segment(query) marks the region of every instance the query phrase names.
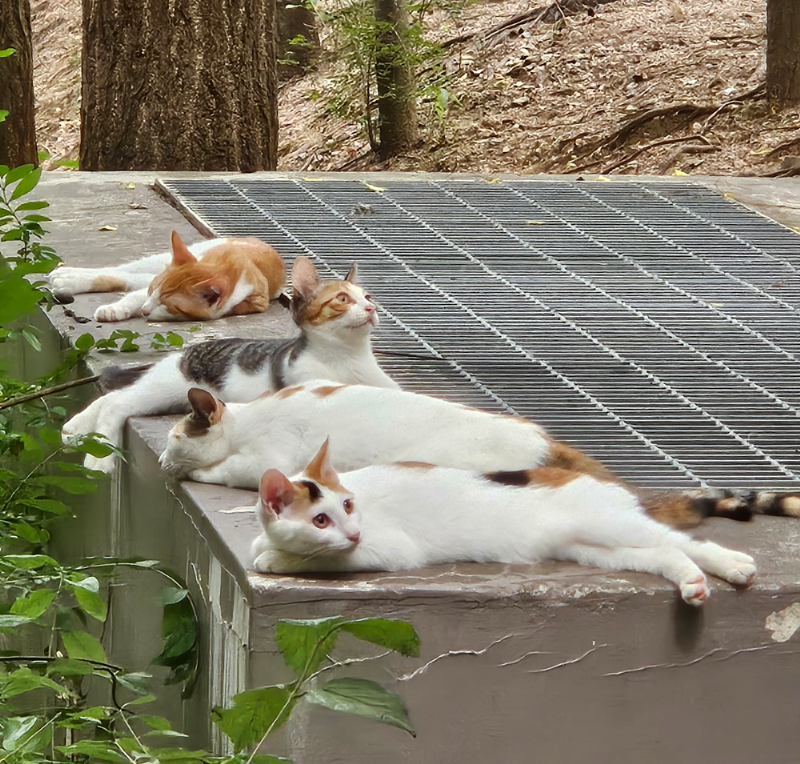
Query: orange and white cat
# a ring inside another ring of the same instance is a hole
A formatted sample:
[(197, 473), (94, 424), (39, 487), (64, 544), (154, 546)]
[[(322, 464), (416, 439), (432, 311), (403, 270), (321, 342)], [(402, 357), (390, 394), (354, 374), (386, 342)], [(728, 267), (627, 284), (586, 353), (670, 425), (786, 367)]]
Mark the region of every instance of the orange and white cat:
[(115, 302), (98, 307), (94, 315), (95, 321), (114, 322), (137, 316), (144, 316), (153, 321), (188, 320), (205, 320), (249, 313), (265, 312), (271, 300), (277, 297), (285, 283), (285, 265), (279, 254), (269, 245), (255, 238), (225, 238), (208, 240), (187, 247), (176, 231), (172, 232), (172, 251), (110, 268), (58, 268), (51, 276), (51, 287), (58, 298), (88, 292), (129, 291), (127, 295)]

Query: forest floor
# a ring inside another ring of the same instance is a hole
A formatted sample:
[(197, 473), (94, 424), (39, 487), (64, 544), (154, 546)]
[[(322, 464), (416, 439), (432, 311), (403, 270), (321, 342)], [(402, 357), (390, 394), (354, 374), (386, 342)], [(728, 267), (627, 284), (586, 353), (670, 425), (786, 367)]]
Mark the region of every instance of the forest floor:
[[(419, 101), (420, 143), (404, 155), (382, 163), (370, 150), (359, 109), (361, 89), (340, 48), (341, 35), (323, 26), (321, 52), (316, 67), (281, 84), (279, 99), (280, 127), (279, 170), (411, 170), (494, 173), (575, 173), (779, 175), (783, 157), (800, 151), (800, 115), (796, 109), (773, 112), (764, 96), (765, 56), (765, 4), (764, 0), (604, 0), (577, 13), (550, 13), (538, 20), (528, 0), (467, 3), (458, 15), (439, 8), (426, 16), (425, 38), (445, 45), (442, 56), (422, 63), (420, 83), (427, 86)], [(79, 139), (80, 55), (80, 0), (32, 0), (39, 140), (55, 159), (76, 159)], [(562, 0), (562, 5), (592, 5), (599, 0)], [(450, 96), (446, 106), (436, 95), (442, 86)]]

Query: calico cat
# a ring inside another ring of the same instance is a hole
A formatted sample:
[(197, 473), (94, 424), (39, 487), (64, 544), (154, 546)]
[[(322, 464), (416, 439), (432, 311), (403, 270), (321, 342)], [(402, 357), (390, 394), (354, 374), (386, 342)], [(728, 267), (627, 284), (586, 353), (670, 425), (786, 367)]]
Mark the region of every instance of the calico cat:
[[(198, 343), (153, 365), (140, 365), (107, 372), (101, 380), (109, 388), (120, 387), (99, 398), (65, 424), (62, 432), (66, 439), (94, 432), (102, 434), (114, 445), (120, 445), (124, 424), (129, 416), (163, 414), (186, 410), (188, 391), (194, 386), (217, 392), (231, 401), (248, 402), (265, 393), (304, 381), (325, 377), (340, 382), (393, 388), (397, 386), (380, 368), (372, 354), (370, 334), (378, 324), (377, 309), (370, 296), (356, 282), (356, 266), (352, 267), (345, 280), (326, 282), (321, 279), (311, 262), (306, 257), (298, 257), (292, 268), (292, 313), (301, 335), (289, 340), (248, 340), (232, 338)], [(86, 455), (86, 467), (110, 471), (114, 464), (114, 456), (99, 459)]]
[[(316, 381), (282, 389), (248, 403), (227, 405), (202, 389), (189, 390), (191, 413), (172, 428), (160, 460), (164, 468), (199, 482), (227, 484), (232, 487), (257, 489), (264, 469), (269, 466), (289, 475), (298, 472), (312, 459), (314, 446), (331, 433), (333, 465), (338, 471), (350, 471), (369, 466), (409, 460), (481, 472), (506, 471), (513, 480), (516, 471), (540, 467), (565, 469), (606, 482), (623, 483), (600, 462), (574, 448), (553, 440), (543, 428), (522, 418), (493, 414), (417, 393)], [(691, 491), (654, 492), (630, 487), (653, 518), (674, 526), (690, 526), (711, 515), (749, 521), (753, 512), (800, 516), (800, 494), (779, 494), (771, 492)]]
[(255, 238), (227, 238), (207, 240), (187, 247), (176, 232), (172, 231), (172, 254), (164, 253), (119, 266), (107, 268), (58, 268), (51, 274), (51, 286), (55, 295), (59, 298), (83, 292), (129, 291), (127, 295), (115, 302), (98, 307), (93, 317), (101, 322), (115, 322), (142, 315), (153, 321), (217, 319), (224, 316), (265, 312), (271, 300), (277, 297), (285, 282), (285, 266), (283, 260), (271, 246)]
[(512, 473), (478, 473), (415, 462), (368, 467), (339, 475), (331, 465), (327, 441), (303, 472), (292, 481), (273, 468), (261, 477), (257, 511), (263, 530), (252, 546), (255, 571), (287, 574), (308, 572), (395, 571), (445, 563), (474, 562), (530, 563), (545, 559), (565, 560), (616, 570), (625, 569), (659, 574), (677, 585), (685, 602), (700, 606), (710, 593), (703, 570), (739, 586), (751, 583), (757, 571), (752, 557), (707, 541), (701, 542), (649, 519), (635, 495), (623, 486), (569, 470), (547, 467)]

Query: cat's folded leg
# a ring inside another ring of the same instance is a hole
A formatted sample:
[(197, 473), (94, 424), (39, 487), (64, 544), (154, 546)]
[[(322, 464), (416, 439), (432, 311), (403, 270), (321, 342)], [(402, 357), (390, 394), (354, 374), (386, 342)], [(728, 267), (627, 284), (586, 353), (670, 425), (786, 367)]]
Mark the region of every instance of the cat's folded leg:
[(142, 308), (146, 301), (148, 296), (148, 290), (146, 286), (145, 288), (131, 292), (115, 302), (99, 306), (95, 311), (94, 315), (94, 319), (99, 322), (112, 322), (121, 321), (142, 314)]
[(662, 576), (678, 586), (682, 597), (688, 604), (699, 606), (709, 597), (709, 590), (707, 580), (701, 569), (682, 551), (676, 547), (664, 546), (637, 548), (628, 547), (610, 548), (578, 544), (573, 544), (567, 548), (561, 558), (569, 559), (584, 565), (591, 565), (614, 570), (628, 570), (653, 573)]
[(240, 455), (234, 455), (213, 466), (197, 468), (188, 472), (188, 479), (198, 482), (225, 485), (230, 487), (248, 489), (258, 489), (260, 477), (264, 470), (263, 464), (260, 470), (248, 460)]
[(755, 577), (757, 570), (754, 559), (750, 556), (744, 553), (728, 549), (710, 541), (698, 541), (682, 534), (678, 534), (677, 546), (705, 571), (736, 585), (749, 585)]

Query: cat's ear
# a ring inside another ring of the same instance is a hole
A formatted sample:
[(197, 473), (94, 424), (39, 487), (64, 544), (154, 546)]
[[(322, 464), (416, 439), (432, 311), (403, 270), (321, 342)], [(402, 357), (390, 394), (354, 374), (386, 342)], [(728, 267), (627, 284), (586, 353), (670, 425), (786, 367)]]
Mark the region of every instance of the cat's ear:
[(317, 289), (321, 282), (320, 277), (314, 266), (307, 257), (301, 256), (294, 261), (292, 269), (291, 279), (293, 290), (295, 296), (304, 299), (308, 299)]
[(313, 459), (308, 465), (305, 470), (305, 474), (312, 480), (323, 485), (330, 487), (338, 486), (340, 483), (338, 475), (331, 463), (329, 451), (329, 437), (324, 443)]
[(192, 411), (192, 418), (199, 423), (204, 424), (208, 426), (219, 421), (224, 404), (223, 402), (215, 398), (211, 393), (199, 388), (191, 388), (188, 393), (188, 398)]
[(171, 239), (173, 258), (172, 262), (173, 266), (183, 265), (197, 262), (197, 259), (186, 246), (177, 232), (173, 230)]
[(261, 501), (261, 516), (262, 522), (267, 522), (277, 516), (294, 501), (295, 493), (294, 485), (278, 470), (271, 469), (263, 473), (260, 482), (259, 493)]
[(197, 292), (201, 300), (209, 306), (213, 306), (220, 302), (224, 294), (225, 289), (212, 281), (202, 283)]
[(353, 262), (345, 278), (345, 281), (357, 285), (359, 284), (358, 277), (358, 266), (357, 262)]

